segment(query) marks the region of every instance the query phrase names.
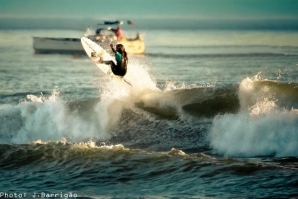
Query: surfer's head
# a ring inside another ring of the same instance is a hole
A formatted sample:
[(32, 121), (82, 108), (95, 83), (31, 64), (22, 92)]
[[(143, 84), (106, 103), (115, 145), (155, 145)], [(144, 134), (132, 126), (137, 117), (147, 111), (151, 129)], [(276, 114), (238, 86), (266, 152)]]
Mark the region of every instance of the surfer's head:
[(116, 51), (122, 54), (124, 51), (125, 53), (125, 47), (121, 44), (117, 44), (116, 47)]
[(126, 54), (125, 47), (121, 44), (117, 44), (116, 47), (116, 51), (125, 56), (126, 57), (127, 57)]

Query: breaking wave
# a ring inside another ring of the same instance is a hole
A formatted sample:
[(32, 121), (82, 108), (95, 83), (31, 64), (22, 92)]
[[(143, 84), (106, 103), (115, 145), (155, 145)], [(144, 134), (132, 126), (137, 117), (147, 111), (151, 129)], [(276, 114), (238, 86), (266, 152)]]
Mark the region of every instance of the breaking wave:
[(228, 156), (250, 157), (257, 156), (298, 156), (298, 123), (297, 84), (289, 84), (265, 80), (261, 80), (258, 78), (246, 78), (240, 83), (238, 95), (240, 106), (239, 112), (235, 114), (229, 114), (219, 115), (214, 118), (209, 138), (212, 148), (218, 153)]

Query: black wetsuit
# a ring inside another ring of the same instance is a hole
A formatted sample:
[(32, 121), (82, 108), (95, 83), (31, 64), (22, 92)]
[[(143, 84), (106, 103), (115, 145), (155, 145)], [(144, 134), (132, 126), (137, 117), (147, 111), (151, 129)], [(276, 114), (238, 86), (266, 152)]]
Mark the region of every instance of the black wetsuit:
[(112, 60), (110, 63), (112, 71), (115, 75), (122, 76), (124, 76), (126, 74), (127, 70), (127, 65), (128, 61), (127, 58), (123, 57), (119, 52), (116, 52), (115, 55), (116, 60), (117, 64), (115, 64)]

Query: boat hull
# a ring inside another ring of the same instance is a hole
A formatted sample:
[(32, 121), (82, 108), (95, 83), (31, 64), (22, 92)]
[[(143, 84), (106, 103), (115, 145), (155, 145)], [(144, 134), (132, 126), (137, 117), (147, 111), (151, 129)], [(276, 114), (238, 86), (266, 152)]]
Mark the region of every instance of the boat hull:
[(121, 43), (125, 48), (127, 53), (130, 54), (143, 54), (145, 51), (145, 45), (141, 36), (140, 37), (139, 33), (135, 39), (128, 39), (125, 37), (124, 36), (120, 38), (117, 42), (117, 43)]
[(33, 37), (33, 47), (36, 54), (50, 53), (69, 54), (84, 54), (85, 52), (82, 46), (79, 38), (58, 38), (40, 37)]

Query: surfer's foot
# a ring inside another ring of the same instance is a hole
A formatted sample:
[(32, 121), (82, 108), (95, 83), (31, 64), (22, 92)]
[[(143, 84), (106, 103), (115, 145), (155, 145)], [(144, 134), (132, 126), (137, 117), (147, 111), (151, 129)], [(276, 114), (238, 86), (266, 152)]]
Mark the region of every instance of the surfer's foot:
[(97, 61), (97, 63), (104, 63), (103, 59), (100, 57), (99, 57)]
[(102, 52), (101, 52), (97, 54), (97, 56), (102, 57), (103, 57), (104, 53)]

